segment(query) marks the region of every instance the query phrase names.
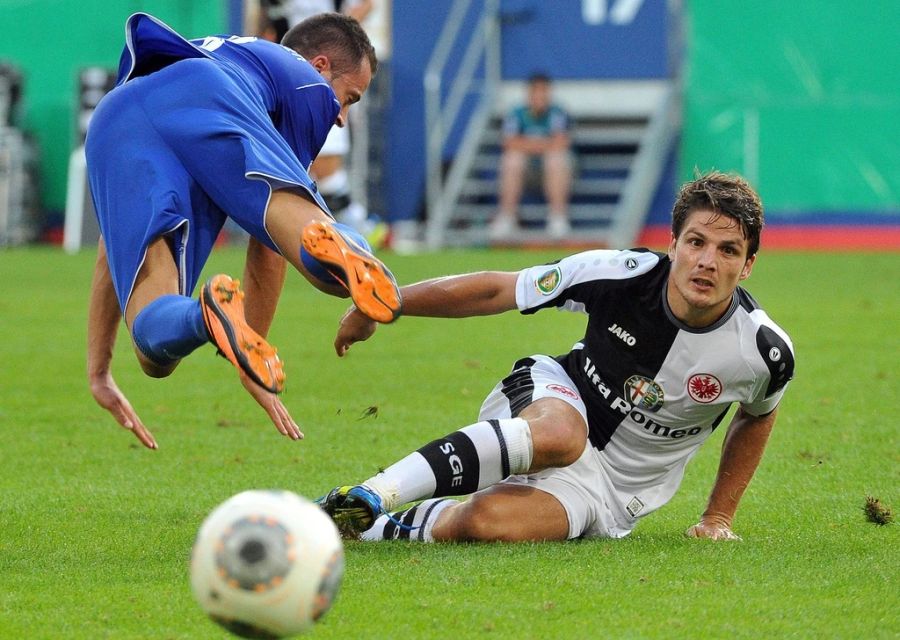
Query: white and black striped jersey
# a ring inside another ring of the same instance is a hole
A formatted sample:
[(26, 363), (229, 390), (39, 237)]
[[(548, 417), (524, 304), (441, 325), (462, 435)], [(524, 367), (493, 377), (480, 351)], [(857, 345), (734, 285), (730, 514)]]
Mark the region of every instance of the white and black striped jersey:
[(685, 465), (724, 417), (732, 403), (739, 403), (746, 412), (759, 417), (774, 410), (793, 374), (794, 358), (790, 339), (741, 287), (736, 290), (728, 311), (713, 325), (696, 330), (675, 319), (665, 296), (671, 263), (666, 255), (644, 250), (593, 250), (573, 255), (553, 264), (535, 266), (519, 272), (516, 295), (518, 309), (526, 314), (550, 307), (588, 314), (585, 336), (569, 353), (557, 358), (575, 384), (587, 408), (590, 444), (599, 452), (601, 464), (621, 503), (618, 507), (631, 518), (646, 515), (669, 500), (681, 482)]

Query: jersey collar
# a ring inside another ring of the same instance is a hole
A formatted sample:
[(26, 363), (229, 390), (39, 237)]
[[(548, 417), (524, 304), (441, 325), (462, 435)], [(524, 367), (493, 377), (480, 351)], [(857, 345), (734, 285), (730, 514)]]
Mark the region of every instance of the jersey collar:
[(698, 334), (708, 333), (717, 329), (725, 324), (731, 317), (739, 305), (737, 290), (733, 292), (730, 304), (725, 313), (714, 323), (705, 327), (698, 328), (689, 326), (677, 318), (672, 311), (668, 303), (667, 298), (668, 281), (665, 281), (661, 290), (661, 302), (665, 313), (670, 322), (680, 330), (691, 333)]

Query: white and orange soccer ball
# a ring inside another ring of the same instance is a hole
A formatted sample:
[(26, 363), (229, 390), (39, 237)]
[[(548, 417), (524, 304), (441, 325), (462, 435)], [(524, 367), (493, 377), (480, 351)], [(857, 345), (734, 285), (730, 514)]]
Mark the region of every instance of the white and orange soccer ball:
[(330, 518), (314, 503), (291, 492), (251, 490), (235, 495), (214, 509), (202, 524), (192, 550), (190, 573), (192, 590), (202, 609), (216, 622), (237, 635), (250, 638), (282, 638), (299, 634), (311, 627), (329, 609), (338, 590), (344, 569), (343, 546), (336, 527)]

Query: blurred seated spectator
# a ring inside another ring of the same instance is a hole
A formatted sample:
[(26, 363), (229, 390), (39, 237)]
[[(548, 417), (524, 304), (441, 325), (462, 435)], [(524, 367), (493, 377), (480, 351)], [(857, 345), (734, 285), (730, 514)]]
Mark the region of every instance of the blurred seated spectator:
[(491, 240), (503, 240), (513, 235), (518, 227), (517, 213), (524, 187), (532, 182), (543, 185), (543, 191), (548, 205), (547, 234), (551, 239), (561, 239), (569, 233), (568, 207), (572, 178), (571, 140), (569, 134), (569, 115), (559, 106), (552, 103), (550, 77), (539, 73), (530, 76), (527, 87), (527, 102), (510, 111), (503, 124), (503, 149), (500, 166), (499, 209), (489, 228)]

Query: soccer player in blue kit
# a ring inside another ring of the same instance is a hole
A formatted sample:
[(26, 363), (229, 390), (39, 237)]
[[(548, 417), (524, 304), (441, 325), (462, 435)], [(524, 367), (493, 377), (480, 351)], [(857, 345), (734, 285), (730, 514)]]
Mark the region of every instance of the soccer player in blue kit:
[[(567, 354), (556, 357), (538, 354), (520, 359), (483, 401), (478, 421), (431, 442), (358, 485), (337, 487), (319, 501), (346, 534), (367, 540), (406, 539), (427, 541), (490, 540), (514, 541), (627, 536), (639, 520), (668, 503), (680, 485), (687, 463), (723, 420), (732, 404), (738, 405), (724, 439), (719, 468), (704, 514), (686, 534), (709, 539), (736, 539), (732, 523), (738, 504), (762, 457), (784, 391), (795, 370), (791, 340), (738, 283), (749, 277), (756, 259), (763, 222), (762, 204), (754, 190), (740, 177), (711, 172), (683, 185), (673, 209), (671, 241), (667, 252), (593, 250), (515, 272), (479, 272), (430, 280), (403, 287), (404, 315), (439, 317), (490, 315), (516, 309), (527, 315), (549, 307), (587, 315), (586, 332)], [(352, 307), (345, 315), (334, 344), (340, 356), (356, 341), (371, 337), (375, 324)], [(463, 503), (448, 497), (473, 494)]]
[[(151, 450), (158, 445), (112, 377), (111, 363), (118, 322), (124, 317), (143, 371), (151, 377), (169, 376), (182, 358), (209, 341), (237, 368), (241, 382), (282, 434), (297, 440), (303, 435), (277, 395), (283, 388), (284, 372), (276, 350), (265, 340), (286, 275), (285, 259), (322, 292), (353, 299), (355, 305), (376, 321), (390, 322), (400, 313), (401, 299), (394, 277), (353, 230), (335, 224), (308, 171), (333, 124), (344, 125), (349, 106), (361, 98), (378, 66), (373, 47), (357, 21), (337, 13), (318, 15), (293, 27), (280, 44), (244, 37), (210, 37), (189, 42), (150, 15), (138, 13), (129, 18), (116, 88), (102, 100), (92, 119), (86, 143), (89, 182), (101, 230), (89, 308), (87, 368), (93, 398)], [(247, 295), (231, 277), (221, 274), (208, 279), (197, 299), (190, 298), (226, 216), (250, 233), (244, 276)]]

